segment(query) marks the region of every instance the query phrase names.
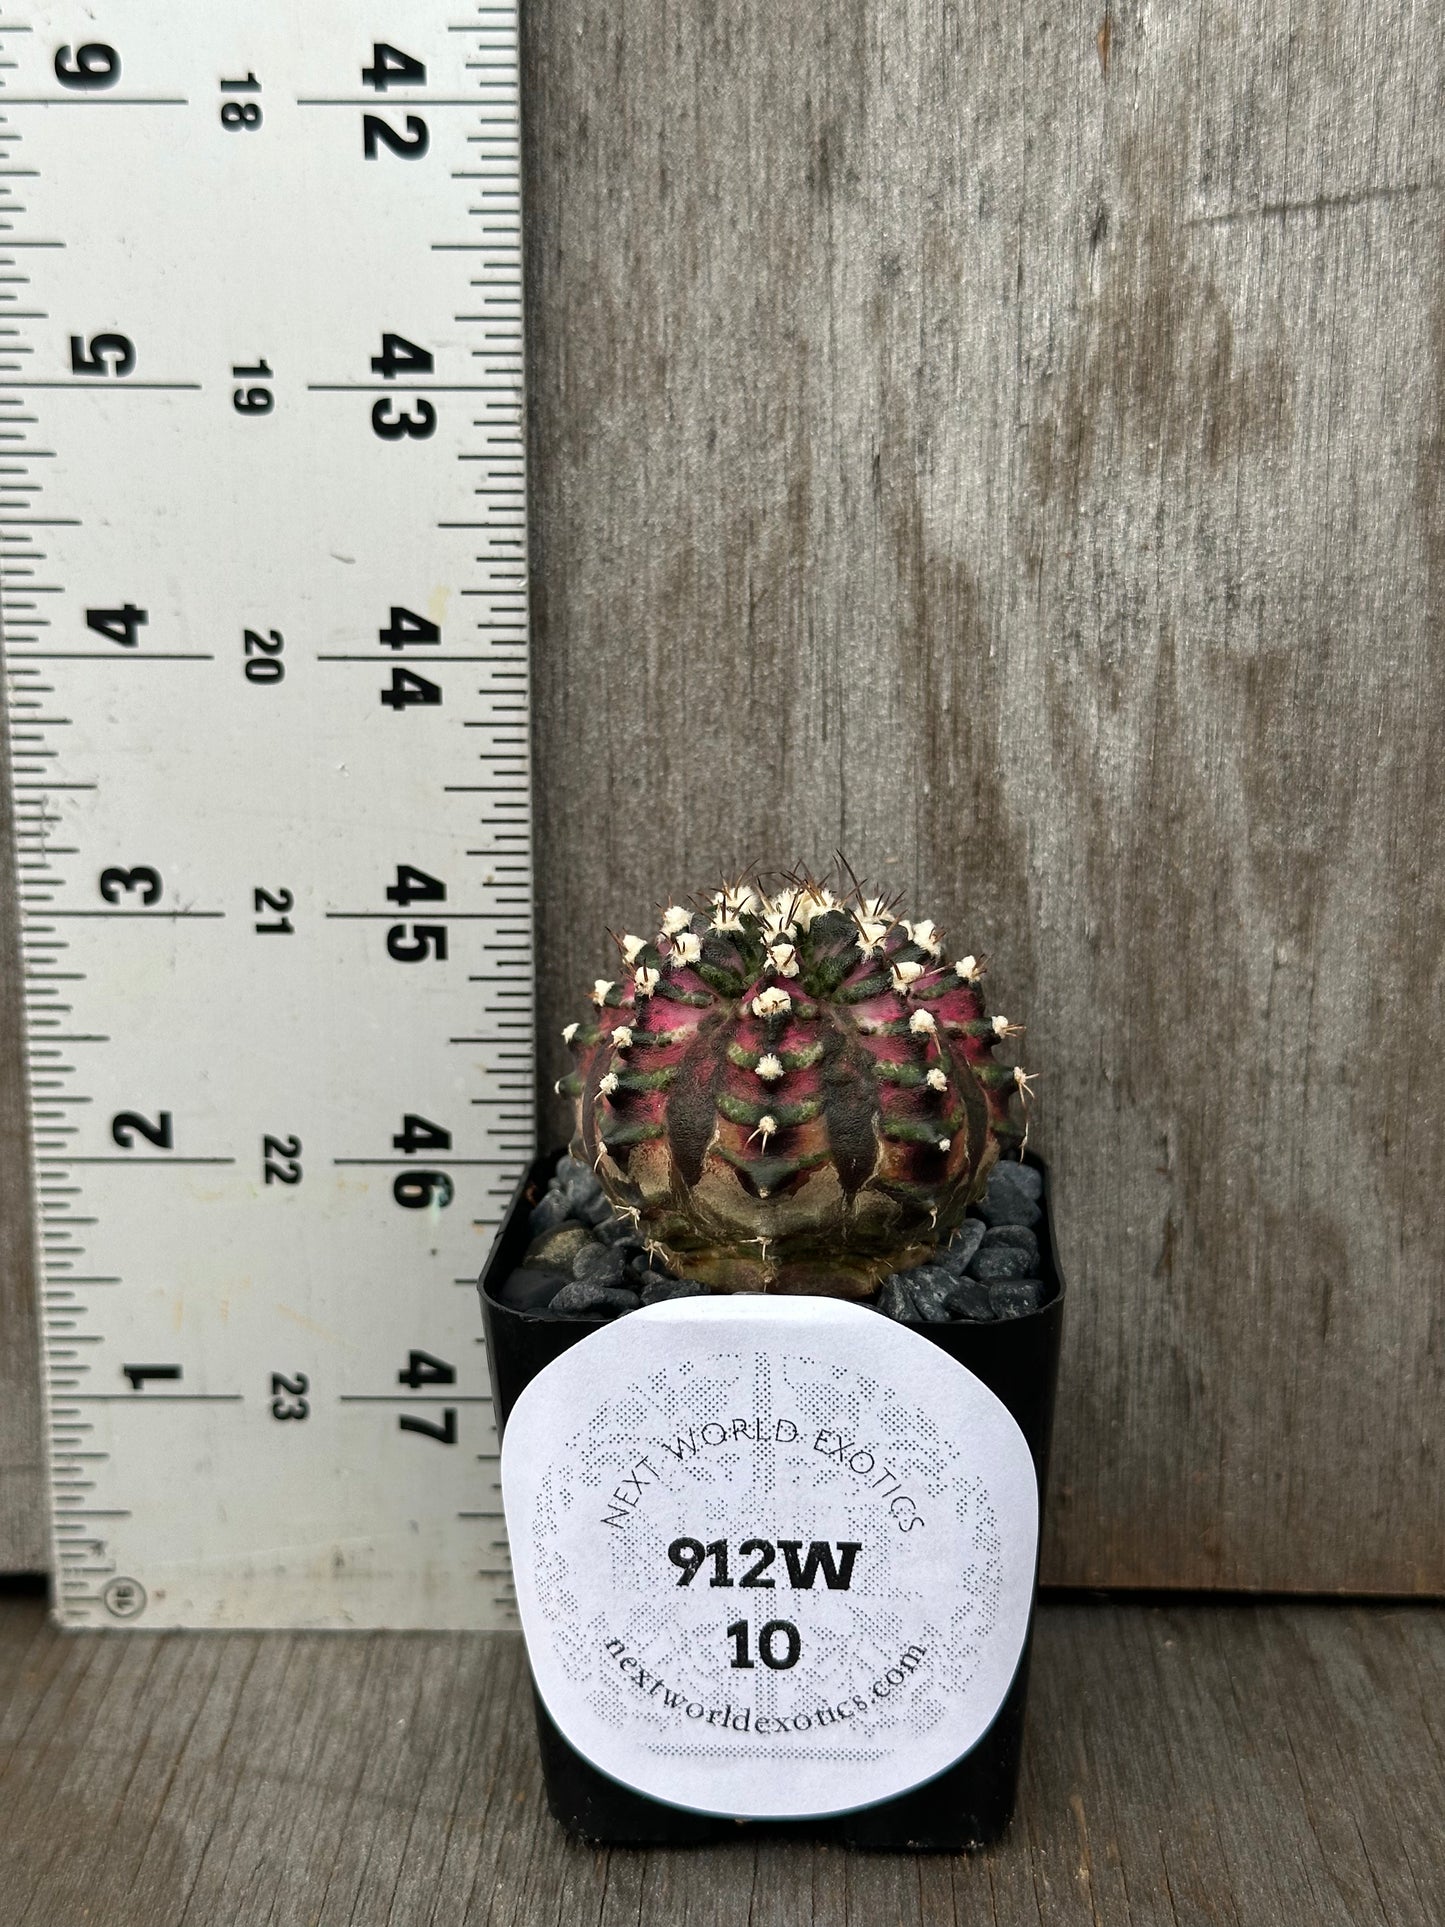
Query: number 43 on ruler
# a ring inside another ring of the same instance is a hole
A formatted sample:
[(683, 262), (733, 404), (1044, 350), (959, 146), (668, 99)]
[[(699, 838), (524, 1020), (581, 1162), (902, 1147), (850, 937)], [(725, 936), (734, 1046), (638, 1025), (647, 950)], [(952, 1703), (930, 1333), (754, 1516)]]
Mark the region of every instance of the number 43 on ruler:
[(281, 0), (212, 0), (181, 18), (163, 0), (111, 0), (92, 14), (46, 0), (0, 36), (0, 124), (10, 173), (0, 173), (0, 598), (12, 740), (60, 1615), (73, 1624), (488, 1626), (514, 1623), (475, 1282), (499, 1216), (533, 1150), (530, 812), (518, 82), (515, 10), (390, 0), (384, 39), (339, 8), (310, 9), (304, 35)]

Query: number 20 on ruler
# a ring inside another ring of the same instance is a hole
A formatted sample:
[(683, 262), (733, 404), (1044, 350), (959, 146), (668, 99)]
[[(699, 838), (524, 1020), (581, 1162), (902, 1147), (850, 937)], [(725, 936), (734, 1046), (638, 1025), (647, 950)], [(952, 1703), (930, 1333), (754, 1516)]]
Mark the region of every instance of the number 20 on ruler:
[[(121, 75), (121, 54), (109, 43), (91, 42), (57, 50), (53, 67), (59, 84), (73, 90), (99, 91), (115, 86)], [(70, 338), (70, 368), (76, 375), (122, 380), (136, 368), (136, 348), (130, 337), (115, 330)], [(407, 112), (401, 131), (380, 114), (365, 113), (361, 125), (362, 151), (369, 160), (387, 153), (414, 160), (429, 151), (429, 130), (423, 116)], [(423, 396), (403, 410), (388, 396), (372, 404), (372, 430), (383, 442), (430, 438), (437, 426), (436, 404)], [(427, 80), (426, 64), (388, 43), (373, 45), (371, 63), (361, 70), (361, 81), (381, 95), (391, 87), (422, 86)], [(384, 331), (370, 370), (386, 380), (429, 375), (435, 370), (433, 352), (392, 331)], [(232, 364), (234, 410), (244, 416), (263, 417), (275, 408), (274, 371), (266, 358)], [(264, 123), (260, 98), (262, 85), (255, 72), (219, 82), (221, 123), (229, 130), (254, 131)], [(278, 629), (243, 631), (243, 669), (247, 680), (258, 685), (284, 679), (284, 639)], [(128, 602), (116, 607), (87, 609), (85, 618), (90, 629), (123, 647), (136, 647), (139, 629), (149, 622), (148, 611)], [(380, 699), (393, 709), (442, 703), (442, 689), (430, 679), (398, 666)], [(406, 609), (394, 606), (379, 639), (392, 648), (441, 641), (438, 626)]]
[[(121, 382), (136, 369), (136, 344), (124, 333), (110, 329), (90, 336), (70, 336), (70, 370), (80, 376)], [(116, 85), (122, 73), (121, 54), (109, 43), (89, 42), (57, 49), (53, 67), (58, 83), (71, 90), (100, 91)], [(429, 150), (429, 130), (423, 116), (408, 112), (400, 129), (380, 113), (364, 113), (360, 124), (363, 156), (417, 159)], [(382, 442), (428, 439), (437, 427), (436, 405), (420, 395), (403, 410), (387, 395), (371, 405), (372, 430)], [(243, 629), (240, 665), (246, 682), (261, 688), (285, 679), (285, 638), (279, 628)], [(276, 407), (275, 372), (266, 357), (231, 365), (233, 409), (243, 417), (263, 419)], [(219, 120), (228, 131), (252, 133), (264, 125), (263, 84), (253, 70), (242, 78), (220, 80)], [(402, 965), (447, 959), (447, 927), (420, 921), (394, 924), (385, 933), (386, 954)], [(435, 370), (433, 352), (393, 331), (383, 331), (370, 371), (387, 381), (428, 376)], [(388, 43), (377, 42), (360, 81), (378, 92), (426, 83), (426, 64)], [(130, 898), (149, 908), (161, 901), (164, 881), (154, 865), (108, 866), (100, 876), (100, 896), (110, 905)], [(87, 628), (118, 647), (135, 649), (150, 618), (148, 610), (129, 601), (85, 610)], [(112, 1141), (128, 1152), (140, 1140), (162, 1154), (175, 1150), (173, 1115), (161, 1109), (153, 1120), (136, 1111), (118, 1112), (112, 1121)], [(403, 1209), (442, 1208), (452, 1203), (453, 1182), (439, 1170), (411, 1170), (395, 1177), (392, 1196)], [(440, 625), (401, 605), (391, 605), (377, 640), (396, 651), (441, 643)], [(378, 700), (395, 712), (444, 702), (440, 684), (398, 663)], [(262, 1173), (266, 1184), (296, 1185), (303, 1179), (301, 1139), (293, 1133), (262, 1137)], [(293, 935), (294, 894), (286, 886), (256, 887), (253, 893), (257, 935)], [(413, 866), (401, 863), (385, 897), (400, 906), (446, 900), (446, 884)], [(419, 1115), (407, 1113), (392, 1146), (405, 1155), (451, 1149), (451, 1132)], [(307, 1375), (275, 1373), (271, 1381), (271, 1415), (281, 1421), (302, 1421), (309, 1415)], [(455, 1368), (425, 1351), (412, 1350), (397, 1382), (411, 1387), (454, 1384)], [(454, 1443), (457, 1411), (447, 1406), (440, 1424), (402, 1415), (399, 1427)], [(137, 1391), (149, 1380), (179, 1378), (180, 1367), (136, 1365), (124, 1370)]]

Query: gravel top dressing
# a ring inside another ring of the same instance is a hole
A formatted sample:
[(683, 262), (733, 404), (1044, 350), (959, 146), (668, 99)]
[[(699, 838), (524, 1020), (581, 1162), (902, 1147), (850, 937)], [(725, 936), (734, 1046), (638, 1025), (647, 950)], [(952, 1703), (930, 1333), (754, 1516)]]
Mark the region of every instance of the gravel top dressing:
[[(709, 1288), (696, 1280), (674, 1277), (647, 1251), (628, 1218), (615, 1213), (592, 1170), (564, 1154), (529, 1222), (533, 1237), (522, 1266), (512, 1272), (497, 1296), (513, 1309), (556, 1316), (614, 1316), (673, 1298), (709, 1295)], [(1042, 1177), (1034, 1167), (1007, 1159), (992, 1167), (985, 1194), (950, 1239), (922, 1264), (887, 1276), (867, 1304), (887, 1317), (908, 1322), (996, 1321), (1030, 1314), (1046, 1302), (1047, 1286), (1038, 1278), (1039, 1250), (1034, 1228), (1041, 1216)]]

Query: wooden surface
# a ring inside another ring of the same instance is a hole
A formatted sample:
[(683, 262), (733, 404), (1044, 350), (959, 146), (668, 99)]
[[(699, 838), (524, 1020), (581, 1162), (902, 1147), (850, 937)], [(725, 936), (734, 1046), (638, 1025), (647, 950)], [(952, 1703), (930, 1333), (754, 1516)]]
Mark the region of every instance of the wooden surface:
[[(1445, 14), (1392, 0), (1282, 9), (1258, 0), (1006, 10), (947, 0), (706, 5), (529, 0), (524, 21), (543, 1089), (562, 1067), (558, 1030), (609, 953), (603, 926), (645, 928), (653, 905), (733, 864), (850, 856), (993, 959), (996, 1005), (1029, 1025), (1025, 1061), (1041, 1072), (1038, 1137), (1057, 1167), (1062, 1251), (1073, 1289), (1045, 1573), (1057, 1582), (1398, 1591), (1445, 1589), (1445, 1330), (1438, 1247), (1445, 1150), (1440, 944), (1445, 925), (1445, 651), (1445, 274), (1442, 270)], [(0, 1419), (11, 1520), (34, 1437)], [(21, 1194), (12, 1153), (0, 1192), (11, 1225)], [(5, 1274), (7, 1328), (22, 1272)]]
[(1038, 1140), (1057, 1168), (1062, 1255), (1072, 1289), (1045, 1574), (1060, 1582), (1401, 1591), (1445, 1589), (1445, 1310), (1439, 1244), (1445, 1149), (1441, 944), (1445, 926), (1445, 651), (1444, 12), (1387, 1), (1282, 9), (1262, 0), (1010, 10), (938, 0), (677, 7), (529, 5), (529, 215), (542, 1016), (549, 1079), (564, 1065), (559, 1031), (610, 954), (603, 928), (647, 930), (653, 905), (732, 864), (848, 856), (993, 961), (995, 1007), (1028, 1024), (1023, 1060), (1041, 1072)]
[(544, 1811), (521, 1646), (513, 1635), (56, 1635), (34, 1601), (0, 1610), (0, 1870), (10, 1927), (460, 1927), (594, 1924), (598, 1927), (834, 1927), (845, 1921), (901, 1927), (1146, 1927), (1436, 1927), (1445, 1914), (1445, 1767), (1439, 1711), (1445, 1691), (1445, 1612), (1427, 1607), (1051, 1604), (1041, 1616), (1020, 1809), (1003, 1843), (974, 1857), (859, 1856), (834, 1848), (752, 1844), (688, 1851), (604, 1851), (571, 1843)]

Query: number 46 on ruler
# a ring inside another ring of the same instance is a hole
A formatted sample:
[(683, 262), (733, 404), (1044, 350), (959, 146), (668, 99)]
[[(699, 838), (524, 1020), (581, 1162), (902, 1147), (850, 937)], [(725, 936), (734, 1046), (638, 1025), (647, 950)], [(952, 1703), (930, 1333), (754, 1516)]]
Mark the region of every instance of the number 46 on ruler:
[(473, 1285), (506, 1198), (532, 1151), (531, 857), (517, 48), (514, 10), (392, 0), (382, 37), (331, 0), (308, 9), (304, 34), (279, 0), (219, 0), (181, 16), (158, 0), (110, 0), (98, 10), (43, 4), (1, 30), (0, 583), (17, 829), (59, 1611), (70, 1624), (489, 1626), (513, 1622), (487, 1380)]

